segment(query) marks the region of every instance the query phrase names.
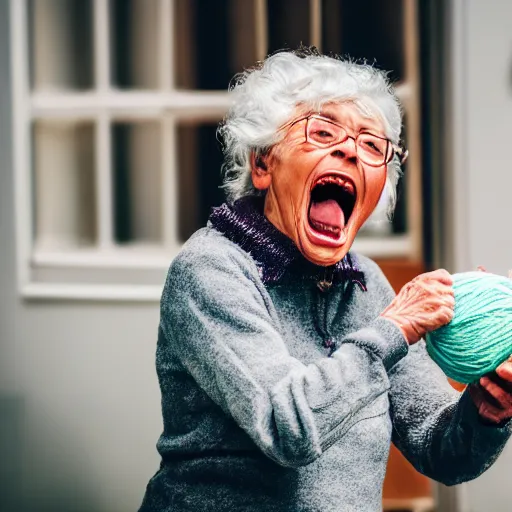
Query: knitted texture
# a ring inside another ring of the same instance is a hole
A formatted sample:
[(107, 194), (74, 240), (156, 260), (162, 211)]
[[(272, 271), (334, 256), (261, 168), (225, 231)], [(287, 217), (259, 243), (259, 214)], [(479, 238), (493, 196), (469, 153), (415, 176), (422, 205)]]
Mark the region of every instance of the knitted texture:
[[(374, 262), (358, 255), (358, 271), (364, 274), (367, 292), (350, 279), (335, 279), (330, 288), (320, 288), (312, 277), (319, 271), (298, 258), (282, 265), (279, 274), (265, 254), (254, 256), (235, 242), (236, 221), (224, 225), (224, 235), (211, 226), (194, 234), (171, 265), (162, 297), (156, 364), (162, 394), (163, 432), (157, 445), (163, 463), (149, 483), (140, 512), (233, 512), (376, 512), (381, 510), (382, 488), (391, 439), (421, 472), (450, 485), (476, 477), (495, 460), (510, 435), (510, 424), (500, 428), (483, 425), (469, 397), (455, 392), (428, 356), (422, 341), (409, 350), (398, 328), (378, 316), (393, 298), (392, 289)], [(251, 235), (246, 228), (247, 244), (261, 239), (257, 228)], [(300, 268), (313, 272), (299, 278)], [(274, 255), (289, 250), (275, 247)]]
[(454, 317), (450, 323), (426, 335), (428, 353), (447, 375), (458, 382), (470, 384), (486, 374), (493, 371), (512, 354), (512, 279), (485, 272), (467, 272), (453, 275), (455, 302)]
[(214, 208), (209, 220), (209, 224), (252, 256), (257, 266), (264, 284), (276, 283), (282, 279), (287, 271), (292, 271), (293, 279), (305, 279), (317, 282), (323, 280), (327, 282), (338, 281), (351, 281), (357, 283), (364, 291), (365, 287), (364, 276), (353, 257), (349, 254), (339, 262), (329, 267), (321, 267), (308, 262), (301, 254), (291, 239), (282, 233), (263, 216), (263, 198), (255, 196), (248, 196), (237, 201), (232, 205), (224, 204), (220, 207)]

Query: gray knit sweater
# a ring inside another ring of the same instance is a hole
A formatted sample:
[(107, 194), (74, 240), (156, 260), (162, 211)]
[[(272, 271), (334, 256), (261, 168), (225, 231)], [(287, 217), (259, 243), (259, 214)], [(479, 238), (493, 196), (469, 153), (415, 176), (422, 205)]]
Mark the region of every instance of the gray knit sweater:
[(409, 349), (397, 327), (378, 316), (393, 298), (393, 291), (377, 265), (365, 257), (353, 255), (348, 266), (331, 268), (330, 287), (316, 286), (326, 271), (294, 257), (284, 258), (278, 235), (265, 238), (254, 227), (242, 228), (242, 237), (230, 236), (229, 221), (226, 236), (210, 225), (195, 234), (172, 263), (162, 297), (157, 354), (157, 369), (161, 388), (164, 429), (157, 446), (162, 458), (161, 467), (148, 485), (140, 512), (199, 512), (242, 511), (289, 512), (380, 511), (383, 481), (391, 440), (420, 472), (449, 485), (475, 478), (494, 462), (512, 432), (510, 423), (500, 428), (481, 423), (469, 395), (455, 393), (438, 367), (429, 359), (422, 341)]

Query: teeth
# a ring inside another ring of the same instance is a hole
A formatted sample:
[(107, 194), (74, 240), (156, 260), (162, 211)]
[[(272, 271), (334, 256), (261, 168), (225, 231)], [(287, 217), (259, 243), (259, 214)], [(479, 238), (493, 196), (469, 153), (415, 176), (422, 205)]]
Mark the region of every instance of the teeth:
[(354, 186), (352, 182), (343, 178), (339, 176), (332, 175), (328, 175), (321, 178), (317, 181), (316, 185), (336, 184), (344, 189), (344, 190), (354, 196)]
[(311, 223), (317, 230), (322, 231), (326, 231), (334, 234), (337, 236), (339, 235), (341, 231), (339, 227), (336, 227), (316, 221), (311, 221)]

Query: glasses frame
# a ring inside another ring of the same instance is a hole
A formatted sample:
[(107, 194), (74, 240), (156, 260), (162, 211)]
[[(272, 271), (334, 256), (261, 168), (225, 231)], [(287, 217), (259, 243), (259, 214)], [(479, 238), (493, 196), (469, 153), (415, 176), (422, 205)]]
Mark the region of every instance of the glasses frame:
[[(409, 151), (402, 145), (398, 145), (391, 142), (388, 138), (379, 136), (369, 131), (365, 131), (358, 133), (355, 137), (350, 135), (344, 126), (334, 121), (319, 114), (309, 114), (289, 122), (282, 126), (279, 131), (289, 128), (302, 121), (306, 120), (304, 135), (307, 142), (321, 148), (327, 148), (332, 147), (345, 141), (349, 138), (353, 139), (355, 144), (357, 157), (365, 164), (372, 167), (378, 167), (389, 164), (393, 159), (395, 155), (399, 158), (400, 164), (403, 164), (407, 159)], [(363, 134), (370, 135), (386, 142), (386, 154), (388, 151), (389, 146), (392, 150), (388, 159), (384, 159), (382, 164), (375, 164), (369, 163), (359, 157), (357, 150), (358, 147), (357, 142), (358, 137)], [(346, 134), (346, 137), (331, 143), (323, 144), (310, 140), (308, 136), (308, 128), (310, 119), (318, 119), (338, 127), (342, 129)]]

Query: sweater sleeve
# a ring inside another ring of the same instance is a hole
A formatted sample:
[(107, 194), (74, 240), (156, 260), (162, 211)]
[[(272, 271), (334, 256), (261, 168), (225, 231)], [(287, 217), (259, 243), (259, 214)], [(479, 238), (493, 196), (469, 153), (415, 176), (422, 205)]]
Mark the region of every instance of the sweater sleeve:
[(476, 478), (493, 464), (503, 449), (512, 432), (512, 420), (500, 426), (483, 423), (467, 390), (461, 394), (453, 389), (440, 369), (430, 358), (426, 351), (425, 343), (421, 341), (409, 350), (409, 354), (393, 370), (390, 375), (391, 388), (390, 397), (393, 422), (393, 440), (396, 445), (408, 459), (419, 471), (433, 479), (448, 485), (454, 485)]
[(303, 364), (288, 353), (272, 303), (258, 275), (256, 266), (248, 255), (229, 242), (204, 243), (208, 235), (192, 240), (174, 261), (169, 271), (161, 302), (161, 326), (171, 351), (204, 391), (247, 433), (262, 452), (281, 465), (295, 467), (311, 463), (339, 438), (381, 398), (385, 403), (382, 413), (387, 413), (388, 405), (386, 395), (389, 385), (386, 367), (395, 363), (398, 356), (396, 346), (385, 344), (392, 326), (387, 322), (377, 321), (345, 340), (330, 358), (324, 357), (309, 365)]
[[(411, 347), (406, 357), (402, 358), (389, 370), (391, 415), (393, 426), (393, 442), (413, 465), (419, 471), (433, 479), (448, 485), (456, 484), (473, 479), (490, 467), (500, 454), (512, 432), (512, 420), (501, 426), (495, 426), (483, 423), (468, 392), (461, 394), (452, 388), (444, 374), (428, 355), (424, 340)], [(368, 287), (379, 295), (385, 306), (391, 302), (395, 294), (379, 267), (369, 259), (363, 258), (365, 265), (365, 274), (369, 277)]]

